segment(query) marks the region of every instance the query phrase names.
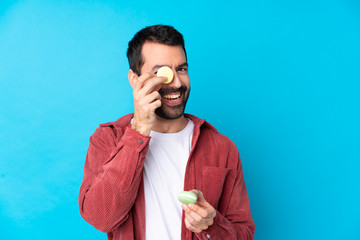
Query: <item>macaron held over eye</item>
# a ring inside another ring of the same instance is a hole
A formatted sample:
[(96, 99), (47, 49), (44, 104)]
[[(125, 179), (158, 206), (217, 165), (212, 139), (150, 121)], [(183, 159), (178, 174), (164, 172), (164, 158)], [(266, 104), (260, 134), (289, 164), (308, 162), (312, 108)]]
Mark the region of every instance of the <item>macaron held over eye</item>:
[(181, 203), (188, 204), (195, 204), (197, 200), (197, 195), (191, 192), (185, 191), (183, 191), (179, 194), (178, 199)]
[(167, 67), (168, 66), (164, 66), (160, 68), (159, 68), (157, 72), (157, 77), (167, 77), (167, 81), (164, 82), (164, 84), (168, 84), (172, 82), (174, 75), (174, 74), (171, 68)]

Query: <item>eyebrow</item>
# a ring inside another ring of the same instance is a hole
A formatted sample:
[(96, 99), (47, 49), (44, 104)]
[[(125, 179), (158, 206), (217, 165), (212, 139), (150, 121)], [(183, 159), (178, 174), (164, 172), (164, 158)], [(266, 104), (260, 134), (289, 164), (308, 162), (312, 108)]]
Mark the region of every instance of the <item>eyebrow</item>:
[[(176, 69), (179, 68), (184, 67), (188, 67), (188, 63), (186, 62), (185, 62), (181, 64), (176, 67)], [(152, 68), (152, 72), (153, 71), (161, 67), (166, 66), (168, 65), (156, 65)]]

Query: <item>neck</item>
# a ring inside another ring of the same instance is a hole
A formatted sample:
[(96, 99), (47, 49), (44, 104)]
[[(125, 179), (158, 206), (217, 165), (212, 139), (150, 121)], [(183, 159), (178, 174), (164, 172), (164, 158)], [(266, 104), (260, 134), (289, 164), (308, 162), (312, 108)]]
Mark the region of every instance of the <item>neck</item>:
[(187, 120), (184, 116), (184, 115), (177, 119), (171, 119), (171, 120), (158, 117), (157, 115), (156, 117), (156, 121), (152, 129), (154, 131), (164, 133), (174, 133), (179, 132), (184, 129), (187, 125), (188, 124), (188, 120)]

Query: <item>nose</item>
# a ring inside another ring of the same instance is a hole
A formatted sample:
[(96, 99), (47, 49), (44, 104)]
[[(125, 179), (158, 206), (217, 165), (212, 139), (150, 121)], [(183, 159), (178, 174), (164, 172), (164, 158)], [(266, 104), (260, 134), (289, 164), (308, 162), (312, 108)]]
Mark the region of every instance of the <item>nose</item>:
[(182, 84), (177, 72), (175, 69), (172, 69), (172, 70), (174, 74), (174, 76), (172, 82), (168, 84), (168, 87), (171, 88), (178, 88), (182, 86)]

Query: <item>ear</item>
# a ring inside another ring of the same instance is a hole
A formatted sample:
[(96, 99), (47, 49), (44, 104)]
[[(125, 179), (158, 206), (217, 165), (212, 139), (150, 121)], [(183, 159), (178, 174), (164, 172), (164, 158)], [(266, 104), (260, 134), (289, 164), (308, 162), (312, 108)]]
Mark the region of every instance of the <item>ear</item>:
[(133, 89), (135, 88), (135, 84), (138, 77), (136, 73), (134, 73), (130, 68), (128, 74), (128, 79), (130, 84)]

